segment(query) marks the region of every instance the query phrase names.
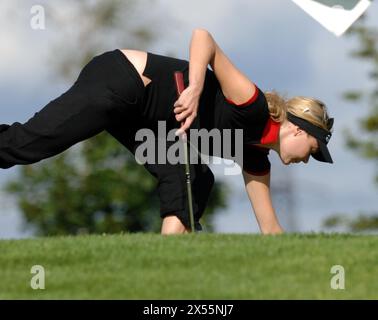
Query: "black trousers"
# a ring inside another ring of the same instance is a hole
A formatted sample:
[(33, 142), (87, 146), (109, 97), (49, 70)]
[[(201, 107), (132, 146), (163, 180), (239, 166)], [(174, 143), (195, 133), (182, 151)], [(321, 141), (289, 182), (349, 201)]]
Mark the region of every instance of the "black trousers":
[[(94, 57), (81, 71), (78, 78), (69, 90), (57, 98), (51, 101), (24, 124), (16, 122), (11, 125), (0, 125), (0, 168), (6, 169), (16, 165), (32, 164), (60, 153), (77, 143), (94, 136), (105, 130), (131, 151), (134, 153), (137, 146), (134, 139), (136, 131), (140, 129), (141, 105), (143, 103), (144, 85), (136, 69), (120, 50), (116, 49)], [(172, 214), (177, 215), (186, 227), (190, 226), (188, 211), (184, 169), (183, 165), (159, 164), (145, 164), (146, 169), (158, 179), (158, 190), (161, 204), (160, 213), (162, 217)], [(214, 177), (210, 169), (204, 164), (191, 165), (194, 210), (196, 223), (196, 228), (200, 229), (199, 219), (205, 209), (209, 194), (214, 182)]]

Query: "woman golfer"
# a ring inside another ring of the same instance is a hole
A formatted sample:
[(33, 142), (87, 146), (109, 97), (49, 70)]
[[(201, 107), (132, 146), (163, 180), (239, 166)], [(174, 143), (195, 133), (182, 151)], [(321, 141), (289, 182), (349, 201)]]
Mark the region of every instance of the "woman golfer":
[[(31, 164), (58, 154), (73, 145), (105, 130), (134, 153), (141, 142), (136, 141), (135, 134), (140, 128), (148, 128), (155, 132), (159, 121), (165, 121), (167, 129), (179, 128), (179, 135), (190, 128), (219, 129), (243, 129), (243, 140), (236, 143), (243, 143), (243, 157), (241, 165), (247, 193), (251, 201), (261, 232), (265, 234), (275, 234), (283, 231), (277, 219), (270, 197), (270, 164), (267, 156), (270, 149), (276, 151), (285, 165), (301, 162), (307, 163), (310, 155), (320, 161), (333, 163), (327, 145), (330, 138), (333, 119), (329, 118), (325, 105), (316, 99), (301, 97), (296, 97), (286, 101), (274, 93), (264, 93), (230, 62), (207, 30), (195, 29), (192, 35), (189, 61), (133, 50), (113, 50), (94, 57), (81, 71), (77, 80), (69, 90), (48, 104), (24, 124), (0, 125), (0, 168), (7, 168), (19, 164)], [(185, 233), (190, 229), (185, 172), (182, 165), (146, 163), (145, 168), (158, 179), (158, 191), (160, 199), (160, 214), (163, 220), (161, 232), (165, 234)], [(190, 164), (193, 210), (196, 229), (202, 229), (199, 220), (203, 213), (214, 181), (214, 176), (206, 164)], [(186, 88), (178, 99), (173, 76), (175, 71), (183, 72)]]

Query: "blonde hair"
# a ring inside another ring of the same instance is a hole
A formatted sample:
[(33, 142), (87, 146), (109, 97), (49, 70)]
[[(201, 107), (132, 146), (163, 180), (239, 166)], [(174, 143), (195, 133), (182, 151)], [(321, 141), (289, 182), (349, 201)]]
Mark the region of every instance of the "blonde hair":
[(273, 120), (277, 122), (282, 122), (287, 119), (287, 111), (294, 115), (310, 122), (310, 123), (328, 131), (331, 131), (332, 127), (332, 122), (329, 117), (326, 105), (321, 101), (317, 99), (313, 98), (298, 96), (292, 98), (287, 100), (274, 91), (272, 92), (264, 92), (267, 101), (270, 115)]

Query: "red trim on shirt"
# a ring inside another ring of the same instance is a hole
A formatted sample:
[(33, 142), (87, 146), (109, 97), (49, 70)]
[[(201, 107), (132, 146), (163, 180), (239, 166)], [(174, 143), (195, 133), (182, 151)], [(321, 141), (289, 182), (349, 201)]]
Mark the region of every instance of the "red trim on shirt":
[(268, 144), (277, 142), (279, 136), (280, 124), (281, 126), (280, 122), (277, 122), (273, 120), (269, 117), (269, 118), (263, 132), (263, 135), (260, 141), (261, 144)]
[(237, 104), (230, 99), (229, 99), (225, 97), (225, 100), (229, 103), (234, 105), (238, 107), (243, 107), (253, 103), (257, 99), (259, 91), (256, 85), (254, 85), (255, 91), (253, 95), (249, 100), (244, 103), (240, 104)]

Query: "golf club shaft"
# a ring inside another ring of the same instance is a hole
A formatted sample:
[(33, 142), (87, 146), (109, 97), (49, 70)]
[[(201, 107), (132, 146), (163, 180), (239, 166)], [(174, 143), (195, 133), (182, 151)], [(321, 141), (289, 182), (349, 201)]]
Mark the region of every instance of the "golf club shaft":
[[(189, 210), (189, 216), (190, 220), (191, 232), (195, 232), (194, 218), (193, 209), (192, 199), (191, 180), (190, 171), (189, 156), (187, 140), (186, 133), (184, 133), (183, 136), (184, 149), (185, 165), (185, 170), (187, 190)], [(177, 96), (179, 97), (184, 90), (185, 88), (182, 72), (175, 72), (174, 74), (175, 84), (176, 84)], [(181, 122), (181, 127), (183, 124), (183, 122)]]

